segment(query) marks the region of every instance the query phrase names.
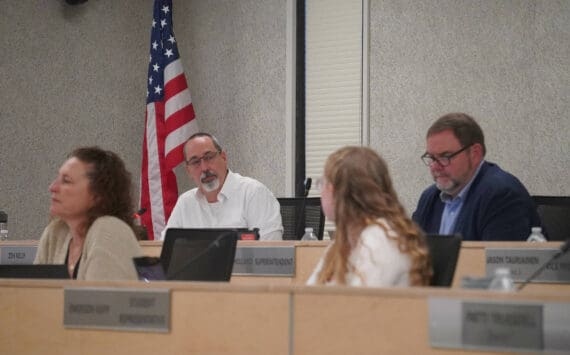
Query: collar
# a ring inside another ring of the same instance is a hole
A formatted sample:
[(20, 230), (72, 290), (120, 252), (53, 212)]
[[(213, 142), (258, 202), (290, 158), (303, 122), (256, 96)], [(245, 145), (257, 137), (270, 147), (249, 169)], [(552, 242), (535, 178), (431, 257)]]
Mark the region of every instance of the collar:
[(479, 173), (483, 164), (486, 160), (482, 160), (476, 170), (474, 174), (466, 186), (459, 192), (455, 198), (448, 194), (442, 191), (440, 193), (440, 198), (442, 202), (447, 203), (455, 202), (459, 202), (464, 200), (473, 182)]

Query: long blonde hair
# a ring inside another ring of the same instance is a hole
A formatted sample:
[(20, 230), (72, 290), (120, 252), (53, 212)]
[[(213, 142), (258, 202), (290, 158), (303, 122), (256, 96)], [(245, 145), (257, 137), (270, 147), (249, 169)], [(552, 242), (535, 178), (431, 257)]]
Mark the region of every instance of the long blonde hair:
[(404, 253), (409, 255), (411, 260), (411, 268), (409, 276), (410, 284), (415, 286), (428, 285), (432, 274), (430, 261), (424, 235), (414, 222), (407, 215), (397, 197), (390, 178), (387, 166), (384, 161), (374, 150), (364, 147), (345, 147), (338, 150), (329, 156), (325, 164), (324, 177), (333, 187), (335, 224), (336, 224), (335, 240), (325, 257), (322, 269), (317, 278), (318, 284), (323, 284), (334, 279), (338, 284), (346, 284), (345, 275), (352, 267), (348, 261), (351, 250), (350, 235), (358, 235), (368, 225), (377, 224), (388, 234), (386, 226), (377, 221), (382, 217), (398, 237), (388, 236), (396, 239), (399, 250)]

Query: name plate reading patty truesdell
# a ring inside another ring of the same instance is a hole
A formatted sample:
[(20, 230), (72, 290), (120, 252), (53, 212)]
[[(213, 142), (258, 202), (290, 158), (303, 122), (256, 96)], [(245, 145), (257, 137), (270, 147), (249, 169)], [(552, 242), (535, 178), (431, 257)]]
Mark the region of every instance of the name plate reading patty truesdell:
[(557, 354), (570, 348), (570, 340), (566, 331), (570, 326), (570, 304), (564, 303), (540, 303), (512, 301), (470, 300), (465, 300), (441, 298), (429, 298), (429, 316), (430, 342), (433, 347), (488, 350), (538, 352)]
[(37, 246), (2, 246), (0, 249), (0, 264), (33, 264), (36, 254), (37, 250)]
[(237, 246), (236, 251), (232, 275), (239, 275), (278, 276), (294, 276), (295, 270), (295, 246), (281, 246), (271, 247), (263, 246), (259, 247), (255, 246)]
[[(529, 277), (552, 257), (559, 249), (544, 249), (538, 248), (534, 249), (522, 248), (486, 248), (486, 272), (487, 276), (492, 276), (497, 268), (505, 267), (510, 269), (513, 280), (518, 281), (523, 281)], [(536, 275), (532, 282), (541, 282), (570, 283), (570, 253), (567, 253), (553, 262), (549, 263), (540, 274)]]
[(71, 328), (86, 328), (156, 332), (168, 332), (170, 328), (170, 289), (128, 289), (106, 288), (64, 288), (64, 326)]

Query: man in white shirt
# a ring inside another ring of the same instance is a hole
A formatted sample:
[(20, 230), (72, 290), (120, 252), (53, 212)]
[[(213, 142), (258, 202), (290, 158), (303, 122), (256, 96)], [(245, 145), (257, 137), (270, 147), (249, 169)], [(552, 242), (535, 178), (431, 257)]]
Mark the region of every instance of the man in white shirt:
[(279, 203), (269, 189), (258, 181), (232, 172), (227, 167), (227, 155), (215, 137), (207, 133), (196, 133), (187, 140), (184, 147), (184, 153), (186, 164), (186, 171), (197, 187), (182, 194), (178, 199), (167, 224), (166, 228), (260, 228), (260, 240), (282, 240), (283, 229)]

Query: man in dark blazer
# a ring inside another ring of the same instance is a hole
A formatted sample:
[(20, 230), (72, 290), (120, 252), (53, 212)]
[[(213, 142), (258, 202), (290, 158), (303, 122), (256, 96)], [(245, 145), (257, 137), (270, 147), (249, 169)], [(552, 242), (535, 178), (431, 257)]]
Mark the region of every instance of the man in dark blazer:
[(426, 233), (447, 234), (461, 233), (463, 240), (497, 241), (502, 240), (526, 240), (533, 226), (541, 226), (541, 222), (529, 193), (518, 179), (495, 164), (484, 160), (486, 149), (482, 130), (473, 118), (463, 113), (450, 113), (438, 119), (429, 129), (427, 135), (427, 151), (421, 158), (429, 168), (435, 184), (423, 191), (413, 218)]

